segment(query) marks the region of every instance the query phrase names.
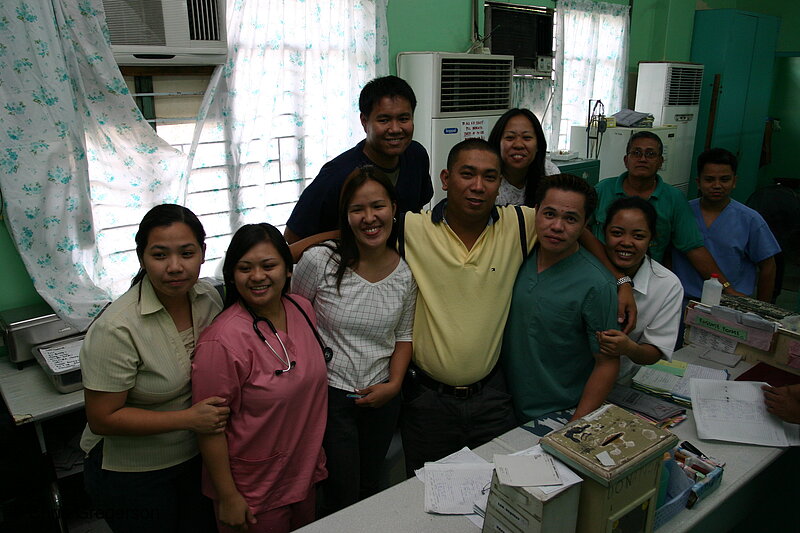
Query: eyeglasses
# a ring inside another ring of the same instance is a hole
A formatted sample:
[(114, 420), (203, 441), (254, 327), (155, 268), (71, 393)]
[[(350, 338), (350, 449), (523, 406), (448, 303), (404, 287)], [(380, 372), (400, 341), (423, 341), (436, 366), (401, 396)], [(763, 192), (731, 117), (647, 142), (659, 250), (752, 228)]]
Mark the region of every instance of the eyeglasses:
[(643, 151), (639, 149), (629, 151), (627, 155), (637, 159), (641, 159), (643, 157), (648, 160), (651, 160), (661, 156), (661, 154), (655, 151), (651, 150)]

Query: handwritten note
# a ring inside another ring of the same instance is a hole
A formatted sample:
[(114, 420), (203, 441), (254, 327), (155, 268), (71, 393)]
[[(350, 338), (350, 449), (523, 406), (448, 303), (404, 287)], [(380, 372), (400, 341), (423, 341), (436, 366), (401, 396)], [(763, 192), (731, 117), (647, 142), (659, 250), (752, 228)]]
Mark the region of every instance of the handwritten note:
[(691, 395), (695, 421), (698, 435), (701, 439), (712, 439), (768, 446), (787, 446), (791, 444), (782, 421), (767, 411), (764, 402), (761, 382), (727, 381), (691, 379)]
[[(482, 463), (491, 464), (479, 456), (473, 451), (467, 447), (463, 447), (463, 448), (435, 462), (438, 464), (474, 463)], [(427, 483), (426, 469), (424, 467), (416, 470), (415, 474), (418, 479), (424, 483)]]
[(470, 120), (461, 120), (462, 139), (473, 138), (480, 138), (487, 139), (489, 131), (487, 119), (470, 119)]
[(48, 366), (54, 373), (59, 373), (74, 370), (80, 367), (79, 358), (80, 349), (83, 343), (82, 336), (80, 339), (49, 347), (40, 349), (40, 352)]
[(483, 489), (490, 485), (494, 466), (490, 463), (468, 463), (450, 464), (426, 463), (425, 468), (427, 480), (425, 486), (425, 511), (430, 513), (447, 514), (474, 514), (473, 506), (480, 496)]

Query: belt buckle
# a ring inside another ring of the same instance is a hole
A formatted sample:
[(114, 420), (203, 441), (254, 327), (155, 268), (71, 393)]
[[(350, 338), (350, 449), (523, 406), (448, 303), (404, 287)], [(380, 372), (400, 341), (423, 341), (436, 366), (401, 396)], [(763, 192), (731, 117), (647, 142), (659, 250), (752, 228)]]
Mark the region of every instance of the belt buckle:
[(471, 386), (453, 386), (453, 396), (460, 399), (468, 399), (471, 394)]

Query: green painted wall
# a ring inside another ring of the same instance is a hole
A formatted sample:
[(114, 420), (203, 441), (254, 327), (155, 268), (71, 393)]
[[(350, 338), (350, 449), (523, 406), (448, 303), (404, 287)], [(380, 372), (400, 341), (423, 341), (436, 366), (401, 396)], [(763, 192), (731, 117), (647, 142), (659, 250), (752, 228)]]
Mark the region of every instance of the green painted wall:
[(773, 178), (782, 178), (786, 177), (800, 179), (800, 171), (797, 164), (797, 147), (800, 140), (800, 108), (796, 105), (800, 95), (800, 57), (777, 57), (775, 65), (774, 80), (770, 108), (770, 116), (778, 120), (780, 125), (780, 129), (774, 129), (772, 136), (772, 161), (761, 168), (758, 177), (759, 186), (770, 185), (774, 183)]
[(635, 0), (631, 14), (629, 65), (630, 72), (638, 72), (637, 64), (641, 61), (685, 61), (689, 60), (696, 0)]

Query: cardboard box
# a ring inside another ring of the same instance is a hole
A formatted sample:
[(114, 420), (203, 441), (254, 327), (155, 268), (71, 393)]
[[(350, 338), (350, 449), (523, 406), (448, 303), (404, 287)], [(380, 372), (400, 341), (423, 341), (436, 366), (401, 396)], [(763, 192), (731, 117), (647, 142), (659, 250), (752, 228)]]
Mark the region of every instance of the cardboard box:
[(536, 487), (514, 487), (501, 484), (496, 473), (494, 471), (482, 532), (511, 533), (575, 533), (580, 489), (580, 484), (573, 485), (554, 493), (546, 494)]

